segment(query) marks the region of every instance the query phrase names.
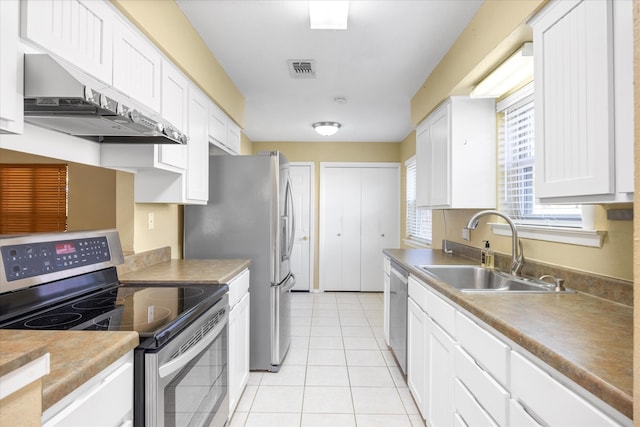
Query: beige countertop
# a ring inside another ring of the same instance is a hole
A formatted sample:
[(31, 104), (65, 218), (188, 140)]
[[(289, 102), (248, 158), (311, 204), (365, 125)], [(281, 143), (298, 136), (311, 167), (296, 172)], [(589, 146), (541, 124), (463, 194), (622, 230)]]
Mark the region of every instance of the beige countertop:
[(251, 261), (238, 259), (194, 259), (182, 260), (170, 259), (135, 271), (120, 275), (119, 278), (122, 283), (157, 282), (182, 282), (206, 284), (215, 284), (226, 283), (245, 269), (249, 267)]
[(138, 334), (134, 332), (70, 331), (0, 330), (0, 375), (14, 370), (46, 353), (50, 353), (50, 373), (42, 378), (43, 383), (42, 410), (46, 410), (138, 345)]
[(439, 250), (419, 249), (385, 249), (385, 253), (400, 263), (433, 288), (507, 337), (567, 377), (630, 418), (633, 418), (633, 335), (633, 308), (628, 306), (580, 292), (563, 294), (474, 294), (461, 292), (421, 272), (415, 265), (443, 264), (478, 264), (468, 258), (446, 254)]

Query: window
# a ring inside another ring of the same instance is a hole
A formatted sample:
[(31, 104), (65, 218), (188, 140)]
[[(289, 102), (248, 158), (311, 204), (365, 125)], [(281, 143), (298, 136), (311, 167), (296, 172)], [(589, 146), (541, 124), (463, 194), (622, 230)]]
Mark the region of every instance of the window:
[(417, 207), (416, 202), (416, 197), (417, 193), (416, 186), (416, 158), (413, 156), (405, 162), (406, 170), (406, 235), (408, 239), (418, 243), (427, 244), (431, 242), (432, 236), (432, 210)]
[(506, 213), (518, 223), (522, 224), (552, 226), (581, 227), (581, 207), (576, 205), (540, 205), (535, 203), (534, 188), (534, 165), (535, 161), (534, 132), (534, 120), (533, 83), (530, 84), (498, 103), (499, 137), (499, 209)]
[(67, 225), (67, 165), (61, 164), (0, 164), (0, 234), (39, 232), (58, 231), (66, 231)]

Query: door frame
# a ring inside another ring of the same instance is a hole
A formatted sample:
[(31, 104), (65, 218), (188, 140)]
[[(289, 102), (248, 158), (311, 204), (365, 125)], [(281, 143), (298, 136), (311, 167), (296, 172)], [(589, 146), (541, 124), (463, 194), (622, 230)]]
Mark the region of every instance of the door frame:
[[(322, 256), (325, 250), (324, 233), (323, 235), (325, 216), (327, 215), (324, 213), (326, 192), (323, 178), (328, 168), (396, 168), (399, 175), (399, 185), (398, 192), (397, 209), (400, 209), (402, 184), (400, 175), (401, 169), (401, 162), (320, 162), (319, 185), (319, 223), (318, 227), (320, 240), (319, 245), (319, 257), (318, 261), (319, 277), (319, 285), (318, 292), (324, 292), (323, 280), (324, 276), (322, 265)], [(397, 226), (400, 230), (401, 220), (401, 216), (399, 213)]]
[(309, 167), (310, 172), (309, 181), (309, 220), (310, 224), (309, 231), (309, 291), (311, 293), (316, 291), (315, 286), (315, 252), (316, 210), (316, 198), (315, 177), (316, 173), (315, 166), (315, 162), (293, 162), (289, 161), (289, 166), (300, 166)]

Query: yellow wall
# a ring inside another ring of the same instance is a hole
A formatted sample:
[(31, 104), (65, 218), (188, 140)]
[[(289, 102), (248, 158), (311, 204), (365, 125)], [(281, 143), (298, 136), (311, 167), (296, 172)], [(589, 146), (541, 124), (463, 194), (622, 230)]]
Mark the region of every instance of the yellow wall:
[(92, 229), (107, 229), (116, 227), (116, 206), (115, 202), (116, 196), (116, 172), (112, 170), (70, 162), (63, 161), (4, 149), (0, 149), (0, 162), (5, 163), (62, 163), (68, 165), (68, 230), (73, 231)]
[[(236, 87), (174, 1), (120, 0), (111, 0), (112, 4), (117, 8), (135, 25), (170, 59), (196, 84), (238, 124), (243, 128), (245, 104), (244, 97)], [(170, 245), (172, 258), (182, 258), (182, 207), (174, 204), (131, 204), (133, 200), (133, 181), (122, 176), (118, 183), (119, 204), (118, 209), (118, 226), (125, 250), (139, 252)], [(241, 154), (251, 153), (251, 142), (243, 134), (241, 141)], [(147, 226), (148, 215), (151, 211), (155, 216), (155, 227), (150, 231)]]
[(170, 59), (235, 121), (244, 128), (244, 116), (245, 102), (244, 97), (236, 87), (210, 51), (198, 33), (191, 25), (175, 1), (121, 0), (110, 0), (114, 5), (153, 42)]
[[(635, 172), (634, 225), (634, 279), (634, 364), (633, 368), (634, 376), (634, 383), (633, 396), (635, 396), (635, 402), (638, 402), (638, 396), (640, 396), (640, 308), (640, 265), (640, 168), (636, 167)], [(635, 111), (635, 163), (637, 166), (640, 161), (640, 85), (636, 82), (640, 82), (640, 49), (635, 48), (634, 53), (634, 75), (636, 83), (634, 87)], [(634, 0), (634, 8), (633, 12), (634, 20), (634, 46), (640, 46), (640, 0)], [(635, 425), (640, 424), (640, 404), (635, 403), (634, 406), (634, 415)]]
[[(412, 131), (402, 142), (400, 146), (401, 176), (401, 198), (400, 196), (401, 204), (400, 208), (401, 214), (401, 222), (400, 235), (402, 239), (406, 238), (406, 169), (405, 162), (410, 158), (416, 154), (416, 132)], [(406, 247), (406, 246), (401, 240), (401, 247)]]
[(315, 168), (315, 187), (313, 196), (315, 209), (314, 215), (315, 219), (314, 230), (315, 241), (314, 248), (315, 255), (314, 262), (314, 280), (313, 289), (319, 289), (319, 222), (320, 162), (400, 162), (400, 143), (363, 143), (327, 142), (253, 142), (253, 153), (264, 151), (280, 151), (292, 162), (315, 162)]
[(467, 95), (478, 81), (525, 42), (532, 40), (531, 28), (524, 24), (529, 17), (544, 4), (546, 0), (520, 0), (516, 1), (494, 0), (486, 0), (465, 29), (413, 98), (411, 102), (411, 119), (414, 126), (427, 116), (437, 105), (449, 96), (456, 95)]

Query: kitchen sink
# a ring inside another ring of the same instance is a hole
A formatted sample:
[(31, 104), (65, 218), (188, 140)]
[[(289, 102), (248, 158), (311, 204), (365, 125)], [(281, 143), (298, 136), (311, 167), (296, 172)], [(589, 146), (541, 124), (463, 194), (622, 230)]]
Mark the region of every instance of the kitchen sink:
[[(504, 272), (489, 269), (473, 265), (417, 265), (416, 267), (439, 280), (463, 292), (489, 292), (493, 293), (500, 292), (534, 293), (556, 293), (553, 286), (539, 280), (526, 278), (516, 277)], [(576, 291), (570, 290), (565, 290), (561, 293), (571, 293)]]

